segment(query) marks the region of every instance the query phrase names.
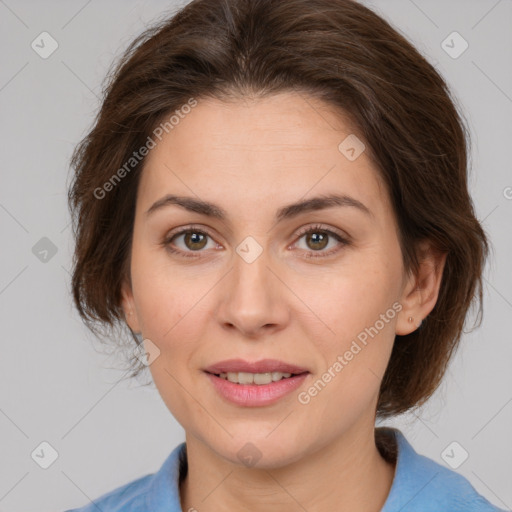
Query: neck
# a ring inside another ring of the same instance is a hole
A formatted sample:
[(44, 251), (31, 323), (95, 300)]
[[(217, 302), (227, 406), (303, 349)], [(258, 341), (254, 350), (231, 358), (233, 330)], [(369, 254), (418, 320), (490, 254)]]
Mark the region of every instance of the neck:
[(184, 511), (219, 512), (235, 510), (257, 512), (295, 512), (302, 509), (311, 512), (334, 510), (338, 512), (379, 512), (385, 503), (393, 482), (395, 467), (395, 462), (383, 458), (375, 442), (374, 425), (365, 430), (357, 429), (290, 464), (270, 469), (242, 467), (221, 457), (196, 438), (187, 436), (187, 450), (188, 472), (180, 487), (181, 504)]

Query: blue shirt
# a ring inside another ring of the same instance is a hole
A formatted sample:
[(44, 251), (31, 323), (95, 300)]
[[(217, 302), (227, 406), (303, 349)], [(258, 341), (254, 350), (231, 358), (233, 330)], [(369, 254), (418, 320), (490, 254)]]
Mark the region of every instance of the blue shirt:
[[(497, 508), (475, 490), (467, 479), (461, 475), (416, 452), (398, 428), (378, 427), (393, 434), (397, 443), (397, 459), (394, 479), (386, 501), (380, 512), (505, 512), (504, 509)], [(179, 489), (180, 472), (186, 473), (186, 443), (184, 442), (174, 448), (162, 465), (158, 472), (144, 476), (101, 496), (92, 503), (80, 508), (65, 511), (67, 512), (148, 512), (182, 512)]]

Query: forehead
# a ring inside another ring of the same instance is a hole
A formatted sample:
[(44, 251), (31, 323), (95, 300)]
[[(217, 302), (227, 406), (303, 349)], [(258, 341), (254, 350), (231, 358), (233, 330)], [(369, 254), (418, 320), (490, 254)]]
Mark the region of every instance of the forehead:
[(140, 207), (145, 210), (165, 193), (193, 195), (234, 208), (240, 205), (263, 212), (265, 205), (291, 203), (303, 197), (334, 193), (348, 194), (366, 204), (377, 215), (390, 206), (379, 176), (364, 150), (355, 160), (349, 160), (339, 146), (344, 141), (358, 141), (346, 117), (318, 99), (298, 93), (283, 93), (260, 99), (245, 98), (226, 102), (210, 98), (201, 100), (169, 130), (147, 155), (139, 187)]

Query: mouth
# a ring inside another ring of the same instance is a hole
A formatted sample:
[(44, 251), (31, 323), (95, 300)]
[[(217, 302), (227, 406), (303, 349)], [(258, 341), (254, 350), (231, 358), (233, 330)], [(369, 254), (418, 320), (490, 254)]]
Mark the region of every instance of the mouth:
[(296, 373), (275, 371), (271, 372), (254, 373), (248, 372), (222, 372), (218, 373), (206, 372), (219, 378), (239, 385), (266, 385), (286, 379), (290, 379), (299, 375), (303, 375), (309, 373), (308, 371)]
[(310, 373), (306, 368), (276, 360), (267, 359), (256, 362), (248, 362), (237, 359), (217, 363), (203, 370), (215, 389), (222, 398), (232, 404), (245, 407), (266, 406), (276, 402), (301, 386)]
[(237, 373), (257, 375), (260, 374), (286, 374), (298, 375), (309, 371), (307, 368), (275, 359), (263, 359), (258, 361), (252, 362), (241, 359), (231, 359), (218, 362), (204, 369), (207, 372), (219, 376), (224, 374), (228, 375)]

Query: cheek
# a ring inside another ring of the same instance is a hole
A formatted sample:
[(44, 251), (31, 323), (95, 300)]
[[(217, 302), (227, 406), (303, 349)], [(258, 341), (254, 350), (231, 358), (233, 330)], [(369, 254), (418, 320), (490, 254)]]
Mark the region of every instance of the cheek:
[(200, 280), (196, 282), (178, 277), (169, 278), (169, 270), (152, 266), (144, 274), (140, 274), (136, 283), (137, 288), (138, 308), (144, 337), (150, 339), (158, 348), (159, 354), (149, 367), (156, 387), (163, 401), (176, 419), (182, 426), (187, 427), (191, 417), (200, 416), (201, 410), (196, 408), (197, 404), (184, 390), (192, 390), (191, 381), (195, 376), (193, 372), (197, 371), (192, 362), (194, 353), (197, 349), (197, 341), (201, 336), (200, 327), (206, 320), (203, 304), (200, 299), (206, 292)]
[[(400, 306), (396, 299), (398, 295), (398, 281), (396, 275), (399, 270), (399, 265), (390, 266), (389, 261), (372, 255), (369, 251), (366, 256), (360, 254), (352, 260), (320, 280), (321, 287), (316, 287), (306, 295), (306, 289), (302, 288), (300, 292), (311, 309), (317, 314), (307, 321), (309, 325), (316, 325), (309, 330), (317, 351), (321, 354), (324, 367), (321, 371), (336, 375), (328, 393), (333, 393), (332, 400), (348, 406), (355, 406), (353, 402), (364, 395), (368, 398), (377, 391), (389, 359), (394, 341), (396, 316)], [(318, 323), (317, 317), (323, 321)]]
[(174, 282), (173, 290), (163, 286), (161, 282), (157, 283), (153, 286), (147, 281), (144, 285), (144, 290), (139, 296), (139, 313), (142, 319), (141, 323), (143, 335), (156, 343), (162, 352), (183, 353), (188, 350), (191, 344), (188, 340), (197, 339), (199, 326), (203, 315), (199, 301), (200, 297), (190, 289), (185, 293), (179, 293)]
[(185, 404), (182, 385), (189, 389), (190, 380), (198, 370), (193, 358), (198, 349), (198, 341), (204, 337), (203, 330), (209, 320), (206, 296), (212, 285), (200, 278), (195, 279), (188, 275), (184, 277), (171, 273), (168, 269), (151, 266), (134, 281), (134, 293), (137, 293), (137, 305), (143, 336), (155, 344), (159, 351), (159, 355), (149, 367), (157, 388), (168, 407), (176, 411), (178, 417)]
[[(184, 279), (182, 275), (170, 266), (161, 247), (153, 250), (142, 248), (138, 244), (139, 250), (134, 250), (132, 257), (132, 285), (142, 331), (144, 336), (155, 341), (157, 344), (162, 342), (166, 344), (175, 336), (175, 332), (184, 326), (183, 320), (194, 303), (199, 300), (197, 285), (193, 280)], [(196, 310), (192, 310), (188, 315), (194, 314)]]
[(354, 252), (337, 266), (311, 276), (311, 279), (302, 276), (294, 282), (294, 290), (311, 313), (302, 318), (321, 322), (323, 330), (318, 339), (331, 340), (346, 340), (355, 336), (365, 328), (374, 324), (393, 304), (399, 295), (399, 278), (400, 266), (382, 258), (382, 247), (380, 251), (362, 251)]

